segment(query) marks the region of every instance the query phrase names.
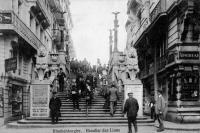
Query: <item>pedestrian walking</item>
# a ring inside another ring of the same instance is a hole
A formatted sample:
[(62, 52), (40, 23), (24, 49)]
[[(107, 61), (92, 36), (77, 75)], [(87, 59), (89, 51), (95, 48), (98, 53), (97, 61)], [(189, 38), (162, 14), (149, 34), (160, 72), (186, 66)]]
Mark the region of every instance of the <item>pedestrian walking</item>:
[(109, 109), (110, 105), (110, 101), (109, 92), (109, 88), (107, 86), (105, 92), (104, 96), (105, 102), (103, 108), (105, 109)]
[(86, 84), (86, 92), (85, 90), (86, 103), (87, 106), (91, 106), (92, 100), (92, 90), (91, 86), (88, 85), (90, 84)]
[(129, 97), (126, 101), (124, 107), (123, 113), (126, 114), (127, 112), (128, 126), (128, 133), (132, 133), (132, 122), (135, 130), (135, 133), (137, 133), (138, 129), (137, 128), (137, 124), (136, 119), (139, 108), (138, 102), (134, 97), (133, 99), (133, 94), (131, 91), (129, 94), (128, 92), (128, 97)]
[(113, 116), (116, 110), (117, 103), (117, 99), (118, 101), (119, 99), (118, 89), (114, 86), (116, 85), (112, 84), (110, 89), (109, 90), (109, 94), (110, 108), (110, 112), (111, 116)]
[(149, 106), (151, 111), (151, 120), (152, 118), (155, 122), (156, 119), (155, 108), (155, 101), (153, 95), (151, 98), (150, 104), (149, 102)]
[(155, 106), (156, 117), (159, 123), (159, 129), (158, 127), (157, 132), (160, 132), (164, 131), (164, 126), (163, 122), (164, 114), (163, 116), (166, 105), (165, 107), (165, 100), (163, 96), (162, 95), (162, 90), (158, 90), (158, 92), (157, 90), (158, 94)]
[(60, 115), (61, 100), (58, 98), (56, 92), (53, 92), (52, 97), (50, 100), (49, 104), (50, 112), (50, 113), (52, 124), (58, 123), (58, 119)]
[(75, 79), (72, 83), (71, 91), (71, 95), (73, 103), (73, 110), (74, 112), (76, 108), (77, 109), (80, 111), (81, 109), (79, 107), (79, 102), (80, 96), (79, 91), (76, 84), (76, 83)]
[(77, 81), (77, 87), (80, 92), (80, 94), (83, 98), (85, 96), (86, 86), (82, 76), (80, 76), (78, 77), (76, 83)]
[(66, 78), (66, 74), (64, 73), (62, 68), (60, 68), (60, 71), (57, 76), (59, 83), (59, 91), (62, 92), (64, 91), (64, 79)]

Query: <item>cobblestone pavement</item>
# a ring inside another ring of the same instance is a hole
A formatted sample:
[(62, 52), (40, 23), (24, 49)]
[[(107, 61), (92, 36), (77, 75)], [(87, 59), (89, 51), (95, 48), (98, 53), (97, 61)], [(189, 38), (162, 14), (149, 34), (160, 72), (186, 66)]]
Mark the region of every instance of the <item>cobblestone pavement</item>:
[[(0, 133), (127, 133), (127, 127), (76, 127), (52, 128), (32, 128), (20, 129), (6, 128), (5, 126), (0, 128)], [(143, 126), (139, 126), (138, 133), (156, 133), (156, 127)], [(161, 133), (200, 133), (199, 131), (178, 131), (166, 130)]]

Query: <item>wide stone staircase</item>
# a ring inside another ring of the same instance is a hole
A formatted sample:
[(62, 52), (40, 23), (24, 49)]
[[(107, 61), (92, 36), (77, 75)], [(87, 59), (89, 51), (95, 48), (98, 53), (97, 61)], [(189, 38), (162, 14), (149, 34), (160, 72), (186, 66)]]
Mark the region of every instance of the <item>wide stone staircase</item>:
[[(32, 127), (64, 127), (69, 126), (67, 127), (80, 126), (92, 126), (90, 127), (97, 126), (127, 126), (127, 118), (124, 117), (122, 111), (122, 101), (118, 101), (116, 111), (113, 117), (110, 116), (110, 114), (109, 109), (104, 109), (103, 107), (105, 100), (103, 97), (97, 94), (94, 95), (94, 99), (93, 99), (91, 107), (88, 107), (88, 111), (86, 111), (86, 105), (85, 98), (81, 98), (80, 102), (79, 103), (81, 110), (81, 111), (77, 110), (73, 111), (73, 104), (71, 100), (66, 99), (66, 94), (64, 93), (59, 93), (58, 96), (61, 100), (62, 102), (61, 113), (61, 117), (59, 118), (59, 122), (56, 124), (51, 124), (51, 120), (50, 117), (44, 118), (35, 118), (27, 117), (26, 119), (18, 120), (17, 122), (8, 124), (7, 127), (23, 128)], [(154, 123), (149, 117), (143, 116), (137, 118), (137, 122), (139, 126), (150, 126), (154, 125)], [(122, 94), (120, 94), (121, 100), (122, 98)]]

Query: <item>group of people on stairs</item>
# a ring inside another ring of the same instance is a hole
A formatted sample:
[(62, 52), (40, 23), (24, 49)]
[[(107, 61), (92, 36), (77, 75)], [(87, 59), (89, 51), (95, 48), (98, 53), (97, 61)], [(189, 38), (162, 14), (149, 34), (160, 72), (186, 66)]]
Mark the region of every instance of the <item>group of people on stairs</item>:
[[(84, 81), (83, 76), (79, 75), (76, 79), (72, 79), (72, 80), (67, 92), (64, 92), (64, 93), (68, 94), (66, 96), (67, 101), (71, 100), (73, 103), (73, 111), (77, 110), (80, 111), (81, 111), (81, 109), (79, 105), (80, 99), (81, 98), (85, 98), (86, 104), (87, 106), (91, 106), (94, 93), (94, 90), (95, 86), (93, 83), (93, 77), (90, 76), (92, 75), (87, 75)], [(54, 124), (58, 122), (58, 119), (61, 115), (60, 110), (62, 103), (61, 105), (61, 101), (57, 96), (57, 91), (55, 91), (52, 89), (52, 96), (49, 103), (50, 113), (52, 124)], [(64, 80), (66, 77), (65, 73), (63, 71), (61, 67), (59, 74), (58, 72), (58, 75), (59, 87), (58, 89), (61, 93), (65, 90), (63, 89), (67, 90), (67, 89), (64, 88)], [(53, 85), (50, 85), (50, 87), (53, 88)]]
[[(70, 89), (71, 99), (73, 103), (73, 110), (74, 112), (77, 108), (80, 112), (79, 102), (81, 97), (84, 97), (86, 101), (86, 105), (90, 106), (92, 102), (93, 97), (95, 88), (91, 83), (91, 82), (88, 78), (84, 79), (81, 75), (76, 79), (72, 80), (72, 83)], [(138, 129), (137, 126), (137, 122), (136, 120), (139, 108), (138, 102), (133, 96), (133, 92), (129, 92), (128, 95), (128, 99), (126, 99), (123, 110), (124, 116), (127, 116), (128, 124), (128, 133), (132, 133), (132, 123), (136, 133), (137, 133)], [(105, 102), (103, 108), (108, 109), (110, 109), (110, 115), (113, 117), (116, 110), (117, 105), (117, 101), (119, 101), (120, 100), (119, 93), (118, 89), (114, 83), (113, 82), (110, 86), (106, 85), (102, 86), (102, 90), (100, 94), (104, 96), (105, 100)], [(164, 131), (163, 116), (164, 111), (165, 107), (165, 101), (162, 95), (162, 91), (158, 89), (158, 95), (156, 100), (152, 103), (151, 102), (152, 111), (154, 111), (156, 117), (154, 117), (158, 120), (159, 124), (159, 127), (157, 131), (157, 132), (161, 132)], [(58, 122), (58, 118), (62, 115), (60, 113), (61, 101), (57, 96), (56, 92), (52, 92), (52, 97), (50, 100), (49, 104), (51, 120), (53, 124)], [(61, 90), (63, 90), (64, 85), (63, 87), (61, 84), (60, 89)], [(60, 74), (63, 75), (65, 74)], [(65, 76), (60, 76), (63, 77)]]

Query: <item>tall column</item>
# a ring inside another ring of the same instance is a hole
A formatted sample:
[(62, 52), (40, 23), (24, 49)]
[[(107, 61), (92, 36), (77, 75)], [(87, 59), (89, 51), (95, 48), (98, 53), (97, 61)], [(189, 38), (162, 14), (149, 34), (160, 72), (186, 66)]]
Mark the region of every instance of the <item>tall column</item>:
[[(61, 34), (60, 41), (61, 45), (60, 43), (59, 55), (60, 63), (60, 67), (63, 68), (63, 71), (66, 72), (66, 51), (64, 49), (64, 44), (65, 34), (64, 36), (65, 32), (64, 34), (64, 28), (65, 24), (61, 25), (60, 24), (61, 31), (60, 29)], [(64, 13), (66, 12), (60, 12), (61, 14), (61, 19), (64, 19)]]
[(113, 12), (114, 16), (115, 14), (114, 27), (114, 52), (118, 51), (118, 45), (117, 47), (118, 43), (118, 29), (117, 28), (119, 27), (118, 22), (117, 15), (121, 12)]
[(110, 29), (109, 44), (109, 55), (111, 59), (112, 53), (112, 44), (113, 42), (112, 37), (113, 39), (112, 34), (112, 29)]

